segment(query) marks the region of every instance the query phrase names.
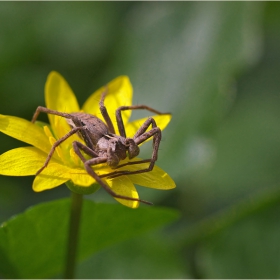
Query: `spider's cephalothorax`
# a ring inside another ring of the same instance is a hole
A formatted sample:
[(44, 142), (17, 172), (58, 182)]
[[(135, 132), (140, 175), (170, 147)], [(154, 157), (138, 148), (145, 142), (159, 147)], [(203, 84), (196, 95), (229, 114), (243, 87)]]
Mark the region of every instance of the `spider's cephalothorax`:
[[(35, 122), (40, 112), (60, 116), (65, 118), (72, 129), (64, 136), (56, 141), (52, 147), (42, 168), (37, 171), (37, 175), (47, 166), (56, 148), (64, 141), (72, 135), (76, 133), (84, 140), (85, 145), (81, 142), (77, 141), (73, 141), (73, 148), (75, 152), (82, 161), (87, 172), (91, 176), (110, 194), (114, 197), (129, 200), (138, 201), (148, 204), (152, 203), (139, 199), (120, 195), (114, 192), (101, 178), (112, 178), (124, 175), (138, 174), (151, 171), (157, 159), (159, 146), (161, 138), (161, 131), (153, 118), (149, 117), (138, 130), (132, 138), (127, 138), (122, 118), (121, 111), (127, 110), (144, 109), (157, 114), (163, 114), (145, 105), (129, 106), (121, 106), (116, 111), (116, 118), (118, 129), (121, 135), (117, 135), (104, 103), (106, 91), (102, 94), (100, 104), (100, 110), (106, 124), (97, 117), (90, 114), (80, 112), (76, 113), (64, 113), (39, 106), (36, 111), (31, 122)], [(114, 171), (100, 176), (90, 167), (102, 163), (107, 163), (113, 170), (127, 165), (145, 163), (150, 163), (147, 168), (134, 171)], [(153, 151), (150, 159), (129, 162), (120, 165), (119, 162), (127, 157), (131, 159), (137, 156), (140, 152), (138, 145), (150, 138), (153, 137)], [(90, 156), (90, 160), (85, 158), (81, 151)], [(148, 131), (149, 126), (153, 127)]]
[(107, 164), (112, 168), (117, 168), (119, 164), (120, 160), (121, 160), (125, 159), (128, 154), (129, 159), (131, 159), (135, 157), (139, 154), (139, 147), (135, 144), (134, 140), (130, 138), (126, 138), (113, 134), (108, 134), (100, 138), (96, 146), (96, 151), (99, 156), (99, 157), (106, 156), (107, 156)]

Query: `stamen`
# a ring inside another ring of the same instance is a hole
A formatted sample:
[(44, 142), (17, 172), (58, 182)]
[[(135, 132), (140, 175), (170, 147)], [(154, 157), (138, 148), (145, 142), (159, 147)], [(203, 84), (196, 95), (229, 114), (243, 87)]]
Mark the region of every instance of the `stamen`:
[(70, 153), (71, 160), (73, 161), (76, 166), (80, 166), (83, 167), (83, 165), (80, 159), (76, 153), (75, 152), (73, 148), (73, 147), (71, 148), (69, 153)]
[(50, 137), (54, 137), (53, 136), (48, 126), (44, 126), (43, 128), (45, 133), (48, 138)]
[[(52, 147), (56, 141), (56, 140), (53, 135), (48, 126), (44, 126), (43, 128), (45, 133), (48, 138), (51, 145)], [(64, 157), (61, 149), (58, 145), (58, 147), (56, 147), (55, 152), (58, 157), (65, 162), (64, 159)]]
[[(56, 147), (55, 151), (59, 157), (64, 163), (65, 161), (62, 150), (59, 146), (57, 147)], [(52, 136), (48, 138), (50, 139), (49, 140), (52, 146), (53, 146), (56, 141), (56, 139)]]

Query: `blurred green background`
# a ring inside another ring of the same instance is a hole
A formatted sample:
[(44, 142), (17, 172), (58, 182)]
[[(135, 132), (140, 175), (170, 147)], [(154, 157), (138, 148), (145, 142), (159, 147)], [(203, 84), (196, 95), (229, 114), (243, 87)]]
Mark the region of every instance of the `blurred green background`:
[[(129, 75), (134, 88), (134, 104), (145, 104), (164, 112), (172, 112), (173, 119), (164, 133), (157, 165), (167, 171), (176, 182), (178, 188), (167, 192), (138, 188), (141, 198), (153, 201), (155, 205), (166, 206), (180, 210), (182, 214), (181, 220), (163, 230), (144, 235), (99, 252), (78, 266), (78, 277), (85, 278), (280, 278), (280, 132), (279, 128), (280, 112), (280, 4), (275, 2), (0, 2), (0, 113), (30, 119), (38, 105), (44, 105), (44, 84), (49, 71), (56, 70), (65, 77), (76, 94), (81, 105), (94, 90), (121, 74)], [(69, 196), (69, 190), (64, 186), (41, 193), (34, 193), (31, 188), (33, 177), (15, 178), (0, 176), (0, 223), (31, 206), (41, 202)], [(24, 145), (18, 141), (0, 134), (0, 153)], [(97, 194), (86, 197), (95, 201), (115, 202), (101, 189)], [(143, 150), (144, 155), (150, 154), (151, 148), (148, 143)], [(47, 120), (45, 115), (40, 120)]]

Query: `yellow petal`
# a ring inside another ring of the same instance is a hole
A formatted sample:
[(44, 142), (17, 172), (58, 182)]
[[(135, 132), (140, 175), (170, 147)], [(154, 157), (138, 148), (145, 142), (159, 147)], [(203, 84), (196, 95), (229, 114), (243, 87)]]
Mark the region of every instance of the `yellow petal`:
[[(142, 118), (144, 119), (139, 119), (132, 122), (127, 123), (125, 126), (127, 137), (133, 138), (133, 137), (138, 129), (140, 128), (147, 119), (148, 118)], [(166, 114), (162, 115), (156, 115), (152, 116), (154, 119), (158, 127), (162, 130), (167, 126), (170, 121), (172, 117), (170, 114)], [(148, 139), (151, 140), (152, 138)]]
[(42, 173), (37, 176), (36, 177), (33, 183), (33, 190), (38, 192), (41, 191), (53, 188), (62, 184), (68, 181), (68, 180), (72, 180), (74, 184), (83, 187), (88, 187), (92, 185), (95, 181), (84, 169), (78, 168), (71, 168), (62, 164), (57, 162), (51, 161), (48, 165), (42, 172)]
[[(172, 179), (167, 173), (157, 166), (154, 166), (153, 170), (149, 172), (142, 173), (133, 175), (128, 175), (129, 179), (135, 184), (146, 187), (163, 190), (167, 190), (172, 189), (176, 187), (175, 183)], [(133, 171), (135, 170), (139, 170), (148, 166), (147, 163), (146, 164), (132, 165), (128, 168), (125, 169), (127, 170)]]
[(137, 175), (129, 175), (131, 181), (135, 184), (145, 187), (161, 190), (168, 190), (173, 189), (176, 187), (175, 183), (169, 175), (157, 166), (154, 166), (153, 170), (149, 172), (142, 173)]
[(95, 183), (96, 181), (89, 175), (88, 174), (85, 170), (76, 170), (78, 169), (70, 171), (71, 175), (71, 179), (75, 185), (77, 185), (83, 187), (88, 187)]
[(53, 188), (58, 186), (66, 182), (71, 179), (71, 170), (70, 168), (59, 163), (54, 162), (50, 162), (48, 165), (40, 174), (36, 176), (32, 187), (34, 191), (38, 192)]
[[(48, 75), (45, 87), (45, 98), (46, 106), (50, 109), (56, 110), (62, 112), (78, 112), (79, 110), (79, 106), (76, 97), (66, 80), (58, 73), (54, 71), (53, 71)], [(52, 116), (51, 114), (50, 118), (51, 120)]]
[(47, 137), (46, 136), (43, 129), (41, 127), (34, 124), (24, 119), (12, 116), (0, 115), (0, 131), (14, 138), (24, 142), (32, 145), (38, 148), (43, 151), (48, 153), (51, 147)]
[(22, 148), (17, 148), (9, 151), (5, 153), (0, 156), (0, 175), (17, 176), (23, 176), (34, 175), (43, 165), (46, 159), (47, 154), (34, 147), (20, 147)]
[[(129, 79), (127, 76), (120, 76), (108, 83), (108, 92), (105, 98), (104, 103), (115, 128), (118, 132), (116, 121), (115, 113), (116, 109), (122, 106), (131, 106), (132, 102), (133, 89)], [(99, 105), (102, 93), (106, 90), (106, 87), (102, 87), (94, 92), (87, 100), (82, 108), (83, 112), (89, 113), (96, 116), (104, 121), (104, 120), (100, 112)], [(125, 125), (127, 123), (129, 118), (131, 114), (130, 110), (126, 111), (123, 111), (122, 116)]]
[[(47, 108), (61, 112), (71, 113), (75, 112), (79, 112), (79, 106), (75, 95), (70, 87), (66, 81), (58, 72), (52, 71), (48, 76), (45, 86), (45, 100)], [(52, 127), (57, 138), (60, 138), (66, 134), (66, 132), (70, 130), (69, 126), (64, 118), (49, 114), (48, 115), (49, 119)]]
[[(126, 176), (122, 176), (112, 179), (107, 179), (106, 182), (115, 193), (121, 195), (134, 198), (139, 198), (138, 194), (135, 188), (130, 179)], [(115, 198), (117, 201), (126, 206), (132, 208), (136, 208), (140, 205), (138, 201), (132, 201), (123, 199)]]
[(50, 189), (54, 188), (61, 185), (69, 180), (69, 179), (66, 178), (56, 177), (41, 174), (37, 176), (36, 176), (33, 182), (33, 183), (32, 187), (35, 192), (39, 192)]

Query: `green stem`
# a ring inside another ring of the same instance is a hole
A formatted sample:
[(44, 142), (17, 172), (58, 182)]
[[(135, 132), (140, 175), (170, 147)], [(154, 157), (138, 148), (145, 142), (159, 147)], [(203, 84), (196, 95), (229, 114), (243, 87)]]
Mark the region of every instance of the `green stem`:
[(75, 274), (76, 261), (77, 257), (78, 239), (79, 230), (81, 214), (82, 211), (83, 195), (72, 192), (72, 196), (71, 194), (72, 199), (70, 213), (69, 234), (68, 238), (67, 251), (66, 260), (65, 275), (64, 273), (65, 279), (73, 279)]

